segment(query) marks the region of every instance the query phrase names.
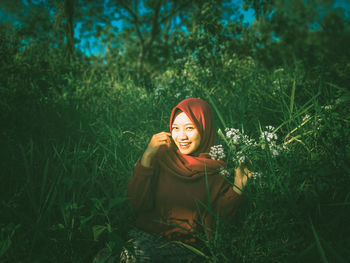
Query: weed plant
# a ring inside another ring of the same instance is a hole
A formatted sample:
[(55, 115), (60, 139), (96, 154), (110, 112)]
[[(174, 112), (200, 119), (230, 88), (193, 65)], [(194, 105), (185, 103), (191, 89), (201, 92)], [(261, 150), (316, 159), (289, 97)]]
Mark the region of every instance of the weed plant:
[[(53, 64), (44, 71), (38, 69), (46, 58), (33, 63), (31, 68), (25, 68), (23, 61), (34, 54), (25, 54), (18, 58), (14, 53), (13, 71), (3, 65), (1, 69), (9, 75), (2, 79), (0, 106), (1, 110), (1, 217), (0, 262), (91, 262), (94, 255), (107, 245), (117, 255), (127, 240), (126, 234), (133, 224), (134, 216), (126, 199), (127, 183), (137, 160), (142, 154), (153, 133), (167, 130), (170, 111), (179, 101), (189, 96), (200, 97), (209, 102), (215, 114), (217, 129), (234, 128), (243, 129), (249, 136), (258, 136), (261, 127), (273, 125), (281, 143), (288, 148), (275, 158), (267, 146), (259, 169), (265, 176), (250, 181), (244, 192), (245, 200), (232, 222), (218, 221), (214, 240), (203, 239), (202, 246), (196, 248), (204, 262), (350, 262), (350, 215), (349, 210), (350, 169), (349, 165), (350, 147), (349, 90), (321, 79), (308, 79), (306, 72), (300, 65), (269, 71), (259, 68), (251, 58), (221, 57), (214, 66), (200, 65), (192, 58), (178, 61), (161, 76), (154, 80), (154, 90), (150, 92), (130, 81), (127, 75), (119, 77), (103, 68), (74, 64), (70, 67), (61, 67), (58, 75)], [(224, 143), (219, 135), (217, 143)], [(37, 51), (28, 49), (27, 53)]]

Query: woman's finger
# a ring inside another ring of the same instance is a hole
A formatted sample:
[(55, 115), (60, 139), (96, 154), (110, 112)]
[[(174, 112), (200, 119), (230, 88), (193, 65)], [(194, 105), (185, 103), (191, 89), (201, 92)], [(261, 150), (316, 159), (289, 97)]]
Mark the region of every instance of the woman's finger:
[(158, 142), (163, 144), (166, 143), (166, 144), (170, 143), (170, 140), (167, 138), (161, 138), (157, 140), (159, 141)]
[(163, 144), (170, 145), (171, 143), (170, 139), (168, 138), (164, 139), (159, 140), (159, 143), (163, 145)]
[(168, 138), (170, 137), (166, 134), (164, 133), (160, 133), (156, 135), (157, 138), (161, 138), (166, 139), (164, 138)]
[(164, 138), (169, 138), (169, 136), (167, 134), (163, 133), (159, 135), (159, 137)]
[(248, 178), (251, 178), (252, 176), (252, 171), (251, 173), (248, 169)]
[(164, 134), (164, 138), (170, 143), (171, 143), (171, 136), (165, 135)]

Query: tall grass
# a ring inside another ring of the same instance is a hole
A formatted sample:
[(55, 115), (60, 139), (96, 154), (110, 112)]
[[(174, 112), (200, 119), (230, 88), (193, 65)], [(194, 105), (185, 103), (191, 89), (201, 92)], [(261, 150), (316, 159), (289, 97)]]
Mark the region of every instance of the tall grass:
[[(2, 127), (1, 152), (1, 227), (0, 262), (90, 262), (99, 249), (108, 247), (117, 255), (127, 240), (126, 234), (132, 226), (134, 217), (126, 199), (127, 184), (135, 163), (142, 153), (153, 133), (167, 130), (170, 110), (182, 99), (188, 96), (200, 97), (210, 102), (215, 115), (217, 128), (233, 127), (242, 128), (251, 135), (259, 134), (259, 125), (274, 125), (281, 141), (289, 149), (274, 160), (267, 150), (265, 162), (259, 167), (266, 176), (258, 180), (250, 180), (244, 193), (245, 199), (233, 221), (228, 223), (218, 222), (214, 240), (203, 238), (203, 246), (194, 248), (209, 262), (348, 262), (350, 258), (349, 200), (350, 196), (349, 137), (349, 125), (347, 91), (322, 82), (305, 80), (303, 69), (293, 68), (273, 72), (262, 70), (251, 62), (247, 65), (237, 60), (233, 65), (224, 66), (211, 75), (192, 65), (188, 66), (186, 74), (169, 71), (161, 78), (155, 80), (156, 91), (149, 93), (126, 78), (116, 79), (112, 74), (99, 71), (87, 71), (79, 76), (66, 76), (69, 80), (59, 93), (54, 93), (44, 98), (27, 97), (21, 107), (7, 103), (7, 115), (1, 120), (8, 125)], [(323, 109), (327, 104), (332, 104), (332, 110)], [(227, 74), (235, 67), (235, 74)], [(340, 102), (334, 103), (336, 98), (342, 98)], [(39, 89), (33, 81), (33, 89)], [(13, 97), (13, 104), (19, 98)]]

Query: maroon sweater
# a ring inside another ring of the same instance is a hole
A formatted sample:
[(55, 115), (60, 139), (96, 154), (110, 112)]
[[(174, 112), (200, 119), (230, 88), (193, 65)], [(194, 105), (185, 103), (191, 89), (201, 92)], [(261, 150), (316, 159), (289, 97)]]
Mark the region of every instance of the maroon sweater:
[(196, 237), (195, 239), (192, 233), (209, 234), (215, 223), (216, 214), (230, 220), (234, 214), (237, 207), (242, 197), (236, 193), (228, 182), (218, 174), (198, 177), (180, 177), (171, 175), (167, 171), (163, 171), (157, 166), (149, 168), (142, 166), (140, 161), (138, 161), (128, 185), (128, 194), (130, 202), (137, 215), (136, 226), (142, 230), (151, 233), (164, 235), (171, 240), (177, 240), (185, 242), (196, 242)]

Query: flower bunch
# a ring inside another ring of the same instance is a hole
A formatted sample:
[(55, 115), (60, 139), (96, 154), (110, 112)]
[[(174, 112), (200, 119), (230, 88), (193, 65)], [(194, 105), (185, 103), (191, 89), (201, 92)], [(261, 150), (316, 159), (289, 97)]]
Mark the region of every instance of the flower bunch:
[(277, 143), (278, 137), (276, 133), (275, 132), (275, 128), (272, 126), (265, 126), (265, 130), (261, 132), (260, 139), (261, 145), (265, 146), (264, 142), (266, 142), (268, 144), (271, 154), (275, 157), (279, 155), (279, 154), (283, 149), (283, 147)]
[[(283, 149), (282, 145), (278, 143), (278, 138), (275, 127), (271, 126), (266, 126), (261, 129), (259, 137), (256, 139), (250, 137), (238, 129), (232, 128), (225, 128), (225, 134), (219, 129), (218, 133), (226, 144), (225, 150), (222, 145), (216, 145), (211, 148), (209, 154), (212, 160), (221, 160), (225, 158), (228, 168), (232, 163), (234, 167), (225, 169), (221, 168), (219, 173), (224, 176), (230, 176), (230, 171), (242, 164), (249, 166), (251, 159), (254, 163), (265, 158), (266, 158), (266, 153), (270, 153), (270, 156), (274, 158), (278, 156)], [(258, 172), (253, 172), (253, 179), (259, 178), (262, 174)]]
[(221, 176), (228, 177), (230, 176), (230, 172), (227, 170), (223, 168), (220, 168), (219, 173)]
[(254, 144), (254, 140), (253, 140), (246, 135), (242, 132), (237, 129), (233, 128), (226, 128), (225, 130), (226, 134), (226, 138), (232, 141), (233, 144), (243, 144), (248, 145), (250, 146)]
[(272, 126), (267, 126), (266, 125), (265, 130), (264, 132), (263, 130), (260, 136), (261, 139), (265, 139), (268, 142), (272, 142), (278, 139), (277, 135), (273, 132), (275, 128)]
[(210, 150), (209, 154), (211, 158), (211, 159), (216, 160), (223, 160), (226, 156), (224, 152), (223, 146), (221, 145), (214, 145), (216, 146), (212, 146)]

